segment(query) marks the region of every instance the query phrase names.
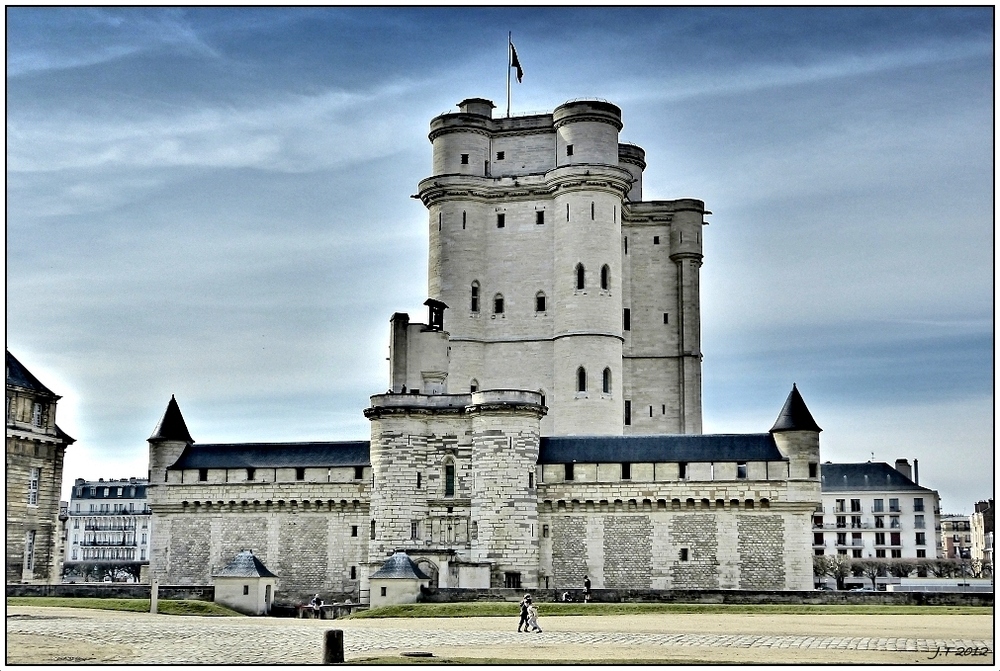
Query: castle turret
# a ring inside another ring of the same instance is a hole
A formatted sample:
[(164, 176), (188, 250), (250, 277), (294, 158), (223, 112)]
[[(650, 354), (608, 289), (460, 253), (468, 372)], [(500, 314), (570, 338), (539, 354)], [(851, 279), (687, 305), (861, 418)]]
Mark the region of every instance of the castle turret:
[(773, 436), (779, 450), (789, 461), (789, 477), (793, 480), (814, 480), (818, 489), (819, 483), (819, 434), (822, 430), (813, 418), (794, 383), (793, 387), (775, 423), (770, 432)]
[[(164, 414), (151, 435), (147, 440), (149, 447), (149, 483), (150, 489), (166, 481), (166, 469), (177, 461), (184, 449), (195, 442), (191, 437), (176, 400), (172, 395)], [(152, 491), (149, 498), (153, 498)]]
[(702, 252), (701, 231), (705, 210), (703, 201), (692, 199), (681, 199), (676, 202), (672, 220), (670, 240), (670, 260), (674, 262), (676, 274), (677, 300), (676, 313), (677, 317), (678, 351), (680, 371), (678, 376), (681, 425), (681, 431), (685, 433), (701, 433), (701, 361), (702, 355), (700, 347), (700, 270), (703, 256)]

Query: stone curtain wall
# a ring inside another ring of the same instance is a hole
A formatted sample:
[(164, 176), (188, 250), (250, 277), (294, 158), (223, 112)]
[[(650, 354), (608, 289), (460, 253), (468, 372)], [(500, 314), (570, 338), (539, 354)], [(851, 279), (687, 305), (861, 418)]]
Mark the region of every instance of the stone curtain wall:
[(779, 515), (755, 516), (740, 516), (737, 521), (740, 576), (740, 589), (785, 589), (784, 551), (785, 539), (783, 519)]
[(625, 587), (634, 588), (649, 588), (651, 583), (653, 526), (648, 515), (641, 516), (609, 516), (604, 518), (604, 574), (603, 586), (607, 588)]
[(211, 527), (209, 518), (180, 517), (171, 521), (169, 539), (169, 562), (166, 567), (167, 577), (158, 579), (180, 584), (207, 584), (210, 580), (210, 549)]
[(552, 573), (555, 589), (582, 588), (584, 577), (587, 573), (587, 518), (580, 516), (553, 516), (551, 520), (552, 546)]
[[(670, 542), (677, 554), (666, 559), (673, 564), (671, 574), (672, 587), (680, 589), (689, 588), (702, 588), (715, 589), (719, 587), (718, 535), (714, 514), (682, 514), (673, 516), (669, 524), (669, 532)], [(688, 561), (680, 561), (680, 551), (683, 547), (688, 550)]]

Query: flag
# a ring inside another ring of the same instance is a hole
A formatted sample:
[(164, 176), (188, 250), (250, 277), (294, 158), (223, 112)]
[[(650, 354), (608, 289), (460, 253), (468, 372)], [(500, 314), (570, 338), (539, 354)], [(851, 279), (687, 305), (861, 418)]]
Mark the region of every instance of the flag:
[(509, 67), (513, 67), (516, 68), (516, 76), (518, 83), (521, 83), (523, 75), (523, 71), (518, 59), (515, 47), (512, 42), (509, 41), (510, 53), (510, 63)]

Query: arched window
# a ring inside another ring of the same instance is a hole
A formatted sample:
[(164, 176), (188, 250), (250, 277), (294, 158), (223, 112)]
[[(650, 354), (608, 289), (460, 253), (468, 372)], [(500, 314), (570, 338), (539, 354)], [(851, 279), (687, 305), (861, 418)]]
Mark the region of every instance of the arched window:
[(605, 368), (603, 372), (602, 383), (602, 390), (604, 394), (611, 394), (612, 382), (611, 376), (611, 372), (610, 368)]
[(479, 306), (480, 286), (478, 281), (473, 281), (471, 287), (471, 303), (470, 308), (472, 312), (479, 312)]
[(578, 263), (575, 270), (576, 278), (576, 288), (580, 290), (585, 288), (585, 271), (584, 267), (582, 263)]
[(603, 265), (601, 269), (601, 290), (608, 290), (610, 287), (610, 270), (608, 265)]
[(504, 299), (502, 295), (498, 293), (494, 296), (493, 303), (493, 310), (494, 314), (504, 314)]
[(473, 379), (470, 384), (470, 392), (474, 393), (478, 391), (479, 389), (479, 384), (477, 380)]
[(577, 392), (586, 392), (587, 388), (587, 378), (585, 368), (579, 367), (577, 370)]
[(455, 494), (455, 465), (453, 460), (449, 458), (444, 462), (444, 497), (453, 497)]
[(537, 292), (535, 299), (535, 308), (536, 312), (546, 312), (546, 297), (544, 292)]

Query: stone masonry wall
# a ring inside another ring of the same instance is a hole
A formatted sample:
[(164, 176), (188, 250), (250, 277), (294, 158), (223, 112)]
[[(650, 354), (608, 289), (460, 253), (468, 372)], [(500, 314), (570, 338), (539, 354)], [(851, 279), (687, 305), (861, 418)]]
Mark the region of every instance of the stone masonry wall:
[(783, 520), (780, 515), (755, 516), (741, 516), (737, 522), (739, 554), (740, 582), (740, 589), (783, 589), (785, 585), (784, 554), (785, 537)]
[(719, 587), (718, 537), (715, 516), (711, 514), (680, 514), (672, 517), (669, 526), (670, 543), (677, 548), (687, 550), (687, 559), (682, 559), (680, 553), (673, 557), (672, 578), (673, 587), (682, 589), (687, 588), (703, 588), (714, 589)]
[(639, 588), (649, 588), (651, 584), (653, 526), (648, 516), (609, 516), (604, 518), (604, 586), (608, 588), (620, 587)]

